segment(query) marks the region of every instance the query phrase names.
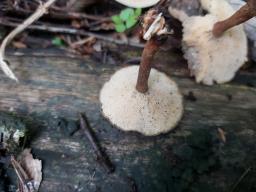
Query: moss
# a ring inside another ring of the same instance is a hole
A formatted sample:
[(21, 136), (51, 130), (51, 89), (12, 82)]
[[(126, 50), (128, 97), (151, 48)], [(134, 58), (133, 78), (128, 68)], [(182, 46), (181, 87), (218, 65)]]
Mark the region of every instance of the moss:
[(26, 129), (27, 131), (25, 124), (16, 116), (12, 114), (2, 113), (0, 113), (0, 126), (1, 142), (4, 148), (8, 149), (8, 153), (15, 153), (22, 145), (22, 141), (24, 140), (26, 133)]

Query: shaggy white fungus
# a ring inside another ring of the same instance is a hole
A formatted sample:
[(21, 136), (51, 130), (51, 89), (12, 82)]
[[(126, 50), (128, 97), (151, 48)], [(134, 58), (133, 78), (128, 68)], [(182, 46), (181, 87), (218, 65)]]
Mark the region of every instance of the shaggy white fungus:
[(207, 85), (211, 85), (215, 83), (224, 83), (232, 80), (238, 70), (247, 60), (247, 52), (248, 52), (246, 35), (242, 25), (231, 28), (219, 38), (214, 37), (212, 33), (213, 26), (216, 22), (232, 15), (234, 11), (227, 1), (223, 0), (201, 0), (203, 8), (210, 12), (208, 15), (202, 16), (188, 16), (182, 11), (169, 7), (170, 14), (181, 21), (183, 26), (183, 46), (184, 56), (188, 61), (188, 65), (192, 76), (195, 76), (197, 83), (201, 82)]

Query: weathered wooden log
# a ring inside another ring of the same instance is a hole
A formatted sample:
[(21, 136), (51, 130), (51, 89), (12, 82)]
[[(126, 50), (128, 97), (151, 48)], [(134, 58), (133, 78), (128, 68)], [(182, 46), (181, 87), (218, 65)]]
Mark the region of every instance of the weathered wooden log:
[[(256, 148), (255, 140), (256, 130), (256, 102), (256, 81), (255, 75), (243, 72), (231, 83), (210, 87), (197, 84), (190, 78), (185, 67), (186, 63), (179, 54), (169, 54), (159, 53), (154, 62), (156, 67), (177, 81), (184, 96), (185, 114), (181, 122), (175, 130), (167, 134), (154, 137), (145, 137), (136, 133), (124, 133), (115, 128), (102, 116), (98, 97), (100, 88), (118, 68), (125, 66), (125, 64), (117, 65), (103, 64), (87, 59), (77, 59), (65, 58), (65, 53), (60, 57), (35, 57), (31, 56), (15, 57), (9, 57), (11, 67), (20, 79), (20, 84), (11, 81), (2, 74), (0, 76), (0, 111), (12, 111), (26, 118), (31, 119), (30, 126), (36, 133), (31, 143), (32, 151), (38, 159), (43, 159), (43, 181), (40, 191), (60, 191), (64, 192), (77, 191), (114, 191), (125, 192), (137, 190), (141, 192), (170, 191), (203, 191), (207, 190), (220, 191), (227, 191), (233, 187), (242, 191), (253, 191), (255, 187), (255, 173), (252, 168), (241, 182), (237, 182), (246, 169), (255, 166)], [(94, 153), (90, 146), (84, 144), (85, 138), (78, 132), (74, 133), (79, 112), (86, 112), (91, 125), (101, 144), (117, 168), (113, 175), (107, 175), (95, 161)], [(225, 132), (226, 142), (219, 136), (218, 127)], [(64, 125), (60, 122), (62, 118), (66, 119)], [(69, 132), (73, 132), (72, 137)]]

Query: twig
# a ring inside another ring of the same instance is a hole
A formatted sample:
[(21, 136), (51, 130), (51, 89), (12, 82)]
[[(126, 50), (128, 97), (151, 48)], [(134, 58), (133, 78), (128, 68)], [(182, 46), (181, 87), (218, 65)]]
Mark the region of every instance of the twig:
[(108, 157), (103, 152), (101, 148), (98, 144), (97, 140), (94, 135), (91, 129), (88, 121), (85, 115), (80, 114), (80, 127), (92, 146), (94, 150), (97, 155), (97, 156), (104, 167), (107, 171), (108, 173), (112, 173), (114, 171), (114, 167), (112, 163), (110, 161)]
[(131, 177), (127, 177), (129, 185), (130, 185), (130, 192), (138, 192), (138, 188), (136, 183), (134, 179)]
[[(54, 26), (48, 25), (44, 24), (46, 25), (31, 25), (27, 27), (27, 29), (45, 31), (55, 33), (63, 33), (75, 35), (88, 36), (94, 37), (101, 40), (106, 41), (120, 45), (126, 45), (135, 47), (139, 48), (143, 48), (144, 46), (144, 44), (134, 42), (130, 41), (126, 41), (122, 40), (114, 39), (105, 35), (102, 35), (98, 33), (89, 32), (84, 30), (76, 29), (68, 27)], [(12, 22), (8, 20), (3, 17), (1, 17), (0, 20), (0, 24), (6, 26), (16, 27), (18, 24), (14, 22)]]
[(230, 192), (234, 192), (235, 191), (237, 187), (246, 176), (250, 171), (251, 171), (252, 167), (249, 167), (249, 168), (245, 170), (243, 174), (242, 174), (238, 180), (232, 188)]
[[(106, 17), (93, 15), (83, 13), (73, 12), (69, 11), (71, 10), (65, 10), (65, 12), (63, 12), (63, 8), (60, 8), (55, 6), (51, 6), (51, 10), (49, 10), (48, 16), (51, 17), (55, 19), (86, 19), (93, 20), (101, 22), (111, 21), (110, 17)], [(11, 12), (15, 12), (17, 15), (17, 12), (21, 14), (26, 15), (31, 14), (31, 11), (30, 11), (18, 6), (13, 6), (14, 9), (12, 10), (8, 10)]]
[(87, 37), (87, 38), (74, 42), (70, 44), (71, 47), (75, 47), (81, 45), (83, 45), (89, 42), (94, 40), (94, 37)]
[(51, 17), (62, 19), (60, 18), (67, 19), (86, 19), (95, 20), (101, 22), (111, 21), (110, 17), (97, 16), (93, 15), (86, 14), (82, 13), (72, 12), (69, 11), (64, 13), (58, 12), (50, 12), (50, 16), (53, 16)]
[(14, 51), (8, 52), (7, 51), (7, 55), (19, 57), (25, 57), (23, 56), (30, 57), (60, 57), (81, 59), (84, 58), (83, 56), (79, 55), (76, 54), (67, 49), (63, 49), (63, 51), (58, 53), (51, 53), (47, 51), (48, 52), (34, 52), (28, 51), (30, 52), (24, 51), (26, 52), (22, 51), (18, 51), (12, 52)]
[(0, 66), (4, 73), (10, 78), (16, 81), (18, 81), (17, 77), (16, 77), (7, 64), (7, 63), (5, 60), (5, 48), (14, 37), (25, 29), (35, 21), (41, 17), (41, 16), (47, 12), (47, 9), (57, 0), (49, 0), (45, 3), (40, 5), (36, 11), (28, 18), (21, 24), (19, 25), (10, 33), (9, 34), (3, 41), (0, 48)]

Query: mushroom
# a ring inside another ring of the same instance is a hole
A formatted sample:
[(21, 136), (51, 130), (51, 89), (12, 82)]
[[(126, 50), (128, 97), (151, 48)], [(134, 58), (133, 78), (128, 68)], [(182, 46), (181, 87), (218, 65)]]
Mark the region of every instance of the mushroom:
[[(254, 42), (256, 41), (256, 32), (255, 34), (256, 26), (256, 17), (253, 18), (244, 23), (245, 31), (247, 35), (248, 39), (249, 39)], [(241, 0), (228, 0), (228, 1), (231, 5), (236, 11), (243, 7), (246, 3), (245, 1)]]
[[(256, 32), (255, 34), (256, 26), (256, 17), (255, 17), (251, 19), (250, 19), (244, 23), (243, 23), (247, 37), (249, 41), (249, 55), (252, 60), (256, 62)], [(242, 0), (228, 0), (228, 1), (232, 6), (235, 10), (238, 10), (246, 4), (246, 2)]]
[(116, 72), (103, 87), (100, 93), (100, 99), (102, 106), (103, 115), (113, 124), (125, 131), (136, 131), (148, 136), (156, 135), (167, 132), (175, 127), (182, 116), (183, 112), (183, 106), (182, 97), (175, 82), (170, 79), (167, 75), (154, 69), (151, 69), (154, 56), (165, 39), (166, 30), (164, 18), (153, 9), (148, 11), (144, 18), (143, 29), (143, 38), (147, 41), (143, 51), (140, 66), (131, 66), (123, 68)]
[(126, 6), (136, 8), (144, 8), (152, 6), (158, 3), (161, 0), (114, 0)]
[(223, 35), (224, 32), (233, 27), (240, 24), (245, 22), (250, 19), (256, 16), (256, 1), (254, 0), (250, 0), (235, 13), (227, 19), (218, 22), (214, 24), (213, 30), (213, 34), (215, 37), (219, 37)]
[(195, 76), (197, 83), (201, 82), (207, 85), (211, 85), (215, 83), (224, 83), (230, 81), (235, 75), (237, 71), (247, 60), (247, 52), (248, 52), (246, 35), (242, 26), (237, 26), (227, 31), (217, 38), (212, 31), (214, 31), (213, 26), (219, 21), (228, 18), (235, 12), (226, 0), (201, 0), (202, 7), (210, 13), (204, 16), (187, 16), (185, 12), (169, 7), (170, 14), (181, 21), (183, 25), (183, 46), (184, 56), (188, 61), (188, 65), (192, 76)]

